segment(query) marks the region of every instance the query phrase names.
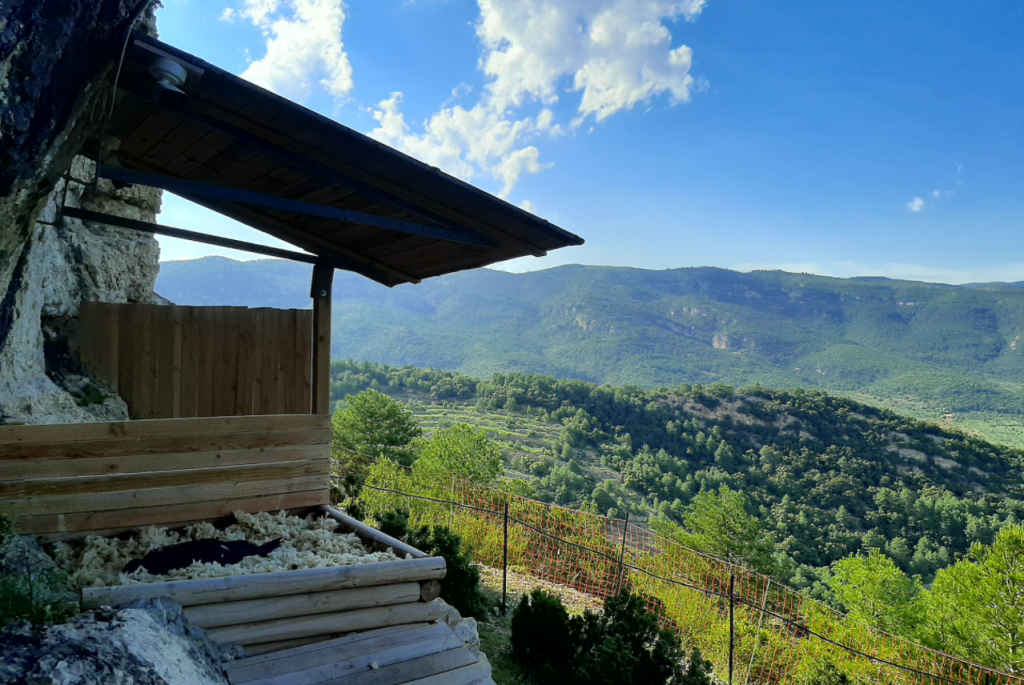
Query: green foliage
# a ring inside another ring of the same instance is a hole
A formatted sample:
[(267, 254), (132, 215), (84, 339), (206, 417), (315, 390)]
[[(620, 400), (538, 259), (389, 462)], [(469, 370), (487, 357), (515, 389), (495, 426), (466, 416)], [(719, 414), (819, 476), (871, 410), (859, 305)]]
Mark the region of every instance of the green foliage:
[(77, 612), (78, 606), (68, 591), (65, 575), (40, 558), (41, 553), (30, 543), (14, 534), (10, 520), (0, 514), (0, 627), (17, 620), (24, 620), (36, 624), (41, 624), (62, 622)]
[(513, 611), (511, 623), (511, 642), (514, 655), (524, 670), (531, 673), (540, 681), (555, 680), (567, 670), (574, 650), (569, 631), (569, 616), (559, 597), (539, 589), (535, 589), (528, 594), (523, 596), (519, 604)]
[(683, 515), (685, 530), (668, 521), (655, 519), (650, 523), (657, 533), (698, 551), (742, 565), (764, 573), (772, 573), (774, 545), (770, 534), (765, 531), (761, 522), (746, 511), (747, 497), (724, 486), (718, 491), (710, 490), (697, 495), (685, 509)]
[(408, 532), (409, 514), (408, 510), (400, 509), (386, 512), (377, 517), (377, 529), (383, 533), (397, 539), (402, 540), (408, 536)]
[(848, 676), (831, 660), (826, 658), (815, 660), (807, 670), (796, 678), (795, 685), (850, 685), (851, 682)]
[(346, 407), (335, 412), (332, 420), (334, 445), (376, 458), (385, 457), (406, 465), (411, 464), (414, 457), (411, 442), (421, 434), (421, 430), (411, 412), (400, 403), (373, 389), (368, 389), (349, 398)]
[(463, 479), (482, 484), (493, 484), (504, 471), (500, 447), (487, 437), (486, 432), (465, 423), (458, 423), (450, 427), (440, 430), (422, 446), (419, 457), (415, 463), (415, 468), (424, 472), (448, 475), (453, 474)]
[[(792, 586), (825, 601), (834, 601), (827, 580), (832, 563), (879, 548), (909, 575), (919, 575), (925, 585), (979, 542), (990, 545), (1001, 527), (1024, 519), (1024, 454), (867, 405), (815, 391), (784, 391), (755, 387), (740, 391), (723, 386), (686, 385), (649, 391), (636, 387), (612, 387), (548, 376), (505, 373), (480, 381), (459, 377), (459, 387), (469, 388), (464, 405), (411, 403), (427, 434), (436, 434), (456, 423), (471, 423), (501, 447), (517, 493), (547, 502), (618, 517), (656, 518), (682, 526), (691, 501), (702, 493), (728, 488), (747, 497), (746, 510), (774, 540), (768, 565), (760, 553), (756, 564)], [(431, 387), (457, 380), (450, 372), (337, 362), (354, 373), (367, 366), (389, 393), (417, 379)], [(513, 397), (518, 407), (512, 427), (502, 407)]]
[(512, 623), (512, 646), (519, 665), (541, 685), (710, 685), (711, 666), (695, 649), (688, 659), (678, 636), (672, 630), (660, 628), (656, 615), (648, 609), (647, 603), (654, 599), (624, 592), (606, 600), (603, 611), (598, 613), (587, 611), (581, 616), (570, 617), (563, 606), (560, 597), (535, 589), (530, 595), (524, 597), (514, 612)]
[(472, 616), (477, 617), (485, 615), (489, 606), (487, 598), (481, 590), (479, 583), (479, 571), (472, 565), (470, 550), (463, 548), (462, 539), (448, 529), (440, 526), (428, 527), (424, 526), (410, 532), (406, 537), (406, 541), (414, 547), (432, 556), (442, 556), (446, 562), (446, 575), (441, 581), (441, 598), (454, 607), (464, 616), (468, 617)]
[(835, 597), (846, 609), (852, 618), (887, 632), (907, 637), (913, 637), (916, 624), (920, 621), (921, 611), (920, 601), (921, 587), (919, 582), (907, 577), (890, 558), (873, 549), (865, 556), (850, 556), (834, 564), (829, 584)]
[(1012, 525), (1002, 529), (991, 546), (976, 544), (967, 558), (948, 568), (939, 571), (930, 592), (926, 593), (926, 626), (923, 631), (926, 642), (939, 649), (1012, 673), (1024, 672), (1024, 525)]
[(6, 516), (0, 513), (0, 546), (4, 546), (7, 542), (14, 534), (13, 526), (11, 520)]

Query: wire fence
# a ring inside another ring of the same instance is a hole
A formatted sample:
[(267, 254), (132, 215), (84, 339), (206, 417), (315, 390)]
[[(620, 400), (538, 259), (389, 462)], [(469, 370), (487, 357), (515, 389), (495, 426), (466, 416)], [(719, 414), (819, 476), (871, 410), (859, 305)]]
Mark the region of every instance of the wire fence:
[(795, 683), (812, 665), (828, 658), (853, 681), (924, 685), (1024, 685), (1022, 677), (996, 671), (876, 630), (761, 574), (689, 549), (625, 521), (550, 505), (451, 477), (417, 472), (383, 460), (369, 468), (357, 501), (368, 517), (375, 518), (399, 508), (410, 512), (410, 525), (444, 525), (460, 535), (472, 551), (474, 561), (490, 567), (532, 576), (604, 600), (625, 589), (645, 595), (649, 607), (691, 648), (697, 648), (731, 684)]

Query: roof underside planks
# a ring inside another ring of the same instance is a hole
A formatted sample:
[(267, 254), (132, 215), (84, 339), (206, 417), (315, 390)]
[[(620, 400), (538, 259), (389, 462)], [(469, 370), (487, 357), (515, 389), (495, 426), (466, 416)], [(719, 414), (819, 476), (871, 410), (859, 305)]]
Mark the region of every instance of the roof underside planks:
[[(95, 152), (116, 176), (117, 166), (160, 188), (182, 180), (207, 185), (202, 194), (179, 193), (186, 198), (390, 287), (528, 255), (541, 256), (552, 249), (584, 243), (581, 238), (506, 202), (184, 52), (148, 37), (135, 34), (129, 41), (118, 82), (115, 104), (104, 131), (118, 143)], [(174, 111), (160, 107), (149, 95), (155, 80), (148, 70), (154, 59), (167, 55), (186, 67), (188, 78), (180, 87), (188, 96), (184, 107)], [(362, 216), (349, 221), (302, 212), (303, 206), (284, 202), (252, 204), (226, 192), (218, 196), (216, 188), (237, 190), (394, 220), (394, 224)], [(371, 225), (385, 222), (390, 228)]]

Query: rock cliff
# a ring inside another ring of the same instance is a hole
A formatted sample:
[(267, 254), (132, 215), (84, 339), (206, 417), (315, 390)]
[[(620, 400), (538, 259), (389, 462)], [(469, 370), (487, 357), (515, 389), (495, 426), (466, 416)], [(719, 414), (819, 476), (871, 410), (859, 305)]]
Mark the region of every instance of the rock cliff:
[(0, 3), (0, 310), (0, 422), (74, 422), (128, 418), (125, 405), (117, 396), (103, 397), (75, 368), (68, 335), (73, 332), (79, 303), (86, 299), (115, 302), (157, 302), (153, 287), (158, 269), (158, 245), (151, 236), (59, 217), (63, 203), (153, 222), (160, 205), (160, 192), (134, 188), (116, 189), (107, 182), (94, 183), (91, 162), (77, 156), (86, 140), (97, 135), (110, 105), (118, 59), (131, 26), (155, 33), (150, 0), (39, 0), (31, 3)]

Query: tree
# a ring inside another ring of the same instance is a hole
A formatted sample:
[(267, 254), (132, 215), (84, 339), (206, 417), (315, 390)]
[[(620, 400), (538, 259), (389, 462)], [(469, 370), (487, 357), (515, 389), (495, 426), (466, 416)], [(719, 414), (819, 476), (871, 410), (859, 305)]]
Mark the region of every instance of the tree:
[(530, 595), (524, 597), (513, 613), (511, 638), (514, 654), (521, 667), (540, 685), (711, 685), (711, 665), (695, 650), (687, 657), (680, 639), (670, 628), (660, 626), (657, 614), (648, 609), (649, 602), (657, 602), (653, 598), (624, 592), (605, 601), (603, 612), (585, 611), (583, 615), (570, 617), (558, 596), (535, 589)]
[(748, 566), (760, 572), (771, 573), (774, 567), (772, 556), (774, 551), (774, 542), (759, 520), (746, 512), (746, 496), (723, 485), (719, 491), (707, 490), (697, 495), (685, 509), (683, 517), (685, 529), (663, 519), (652, 519), (651, 525), (658, 534), (675, 540), (690, 548), (734, 563)]
[(346, 448), (376, 458), (385, 457), (406, 465), (412, 464), (414, 456), (412, 441), (421, 435), (422, 431), (412, 413), (399, 402), (373, 389), (368, 389), (358, 394), (350, 397), (345, 408), (335, 412), (333, 419), (333, 441), (335, 446)]
[(845, 607), (852, 618), (889, 633), (911, 637), (920, 619), (920, 597), (921, 589), (919, 581), (907, 577), (897, 566), (893, 560), (873, 548), (866, 556), (849, 556), (836, 563), (828, 582), (835, 596)]
[(504, 471), (500, 446), (488, 438), (485, 431), (464, 423), (458, 423), (442, 429), (423, 445), (415, 469), (443, 474), (452, 474), (470, 481), (483, 484), (494, 484)]
[(991, 547), (976, 542), (968, 557), (951, 567), (939, 571), (930, 592), (926, 594), (926, 614), (925, 641), (936, 648), (966, 657), (988, 666), (1014, 673), (1024, 672), (1024, 525), (1012, 525), (1002, 528)]

